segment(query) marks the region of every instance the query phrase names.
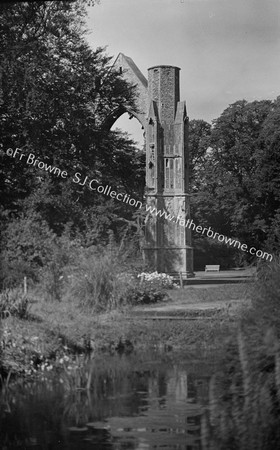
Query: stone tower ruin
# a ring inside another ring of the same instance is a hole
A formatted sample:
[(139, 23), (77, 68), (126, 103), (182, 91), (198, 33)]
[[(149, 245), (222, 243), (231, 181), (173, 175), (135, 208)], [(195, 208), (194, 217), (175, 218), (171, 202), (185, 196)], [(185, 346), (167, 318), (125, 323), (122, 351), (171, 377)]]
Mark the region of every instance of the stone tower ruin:
[(145, 230), (145, 240), (143, 248), (144, 258), (150, 269), (173, 274), (181, 272), (184, 277), (193, 276), (193, 250), (191, 244), (191, 230), (181, 224), (190, 217), (188, 186), (188, 174), (189, 170), (188, 151), (188, 120), (185, 101), (180, 101), (180, 83), (179, 79), (180, 71), (178, 67), (165, 65), (155, 66), (148, 69), (148, 81), (131, 59), (120, 52), (113, 66), (123, 75), (126, 80), (135, 85), (138, 91), (137, 110), (133, 111), (128, 107), (113, 113), (110, 122), (114, 122), (125, 111), (138, 119), (144, 131), (146, 146), (146, 201), (147, 205), (160, 211), (159, 215), (149, 212), (146, 217)]

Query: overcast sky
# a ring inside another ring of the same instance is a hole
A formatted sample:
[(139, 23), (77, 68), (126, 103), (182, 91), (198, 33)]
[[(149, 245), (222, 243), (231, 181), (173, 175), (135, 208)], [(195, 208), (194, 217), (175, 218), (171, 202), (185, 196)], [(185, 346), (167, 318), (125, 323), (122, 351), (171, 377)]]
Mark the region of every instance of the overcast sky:
[(180, 76), (181, 82), (181, 100), (186, 100), (189, 119), (203, 119), (209, 122), (218, 117), (229, 104), (244, 98), (249, 101), (264, 99), (273, 99), (280, 95), (280, 0), (100, 0), (100, 4), (90, 8), (88, 25), (91, 30), (88, 39), (92, 47), (107, 46), (107, 53), (115, 57), (121, 52), (131, 57), (146, 77), (148, 67), (162, 64), (175, 65), (181, 68)]

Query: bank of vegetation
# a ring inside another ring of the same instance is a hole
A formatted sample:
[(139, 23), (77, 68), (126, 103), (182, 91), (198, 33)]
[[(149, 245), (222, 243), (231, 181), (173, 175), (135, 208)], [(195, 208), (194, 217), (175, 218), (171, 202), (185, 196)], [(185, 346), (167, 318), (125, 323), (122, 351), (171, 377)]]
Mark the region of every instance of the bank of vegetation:
[(259, 274), (258, 280), (254, 285), (251, 293), (252, 305), (244, 311), (238, 322), (238, 327), (225, 344), (220, 368), (210, 382), (209, 403), (209, 414), (204, 421), (204, 434), (207, 441), (206, 449), (218, 448), (222, 450), (252, 450), (270, 450), (279, 448), (280, 440), (279, 418), (280, 414), (280, 262), (279, 258), (272, 263), (263, 267)]
[[(218, 293), (216, 289), (198, 291), (203, 298), (198, 299), (195, 291), (179, 288), (179, 282), (164, 274), (148, 274), (143, 271), (139, 277), (139, 263), (133, 266), (130, 253), (110, 245), (103, 253), (88, 249), (85, 255), (85, 250), (75, 247), (67, 259), (67, 264), (60, 266), (52, 266), (52, 271), (47, 273), (45, 283), (32, 285), (27, 278), (27, 294), (23, 293), (23, 286), (16, 288), (3, 290), (0, 298), (1, 302), (2, 336), (1, 346), (2, 356), (1, 369), (3, 378), (12, 373), (17, 376), (34, 373), (47, 363), (51, 364), (64, 353), (64, 346), (72, 357), (76, 353), (94, 355), (104, 351), (108, 352), (129, 351), (147, 347), (171, 351), (180, 351), (187, 348), (191, 349), (221, 348), (224, 340), (236, 323), (236, 317), (227, 310), (217, 311), (210, 320), (206, 320), (201, 312), (196, 320), (184, 321), (146, 320), (139, 313), (144, 306), (166, 302), (170, 303), (178, 298), (193, 304), (199, 301), (216, 301)], [(226, 295), (227, 299), (243, 296), (244, 287), (225, 288), (219, 291), (220, 296)]]

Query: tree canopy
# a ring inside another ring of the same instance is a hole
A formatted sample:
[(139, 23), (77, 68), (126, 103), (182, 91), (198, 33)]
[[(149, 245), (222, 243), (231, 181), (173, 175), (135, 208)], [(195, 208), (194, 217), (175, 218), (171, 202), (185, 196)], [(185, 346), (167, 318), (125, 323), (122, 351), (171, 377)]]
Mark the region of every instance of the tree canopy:
[[(73, 1), (25, 2), (5, 3), (0, 5), (0, 123), (1, 130), (0, 153), (0, 190), (2, 247), (7, 249), (8, 234), (3, 232), (6, 227), (17, 229), (24, 226), (24, 221), (38, 231), (42, 222), (53, 233), (59, 236), (67, 229), (73, 237), (79, 237), (85, 245), (106, 244), (113, 232), (116, 238), (132, 223), (134, 210), (123, 203), (111, 200), (88, 188), (88, 183), (82, 186), (83, 179), (94, 180), (102, 185), (110, 184), (116, 190), (129, 194), (140, 201), (143, 195), (144, 165), (143, 153), (137, 149), (134, 142), (124, 133), (102, 130), (102, 123), (111, 111), (124, 106), (134, 107), (135, 91), (112, 66), (112, 60), (102, 48), (92, 49), (85, 39), (86, 28), (85, 23), (87, 1)], [(67, 173), (63, 178), (27, 162), (28, 154), (33, 154), (36, 159)], [(75, 173), (80, 174), (81, 183), (74, 183)], [(16, 157), (7, 154), (8, 148), (11, 154), (18, 148)]]
[[(193, 170), (192, 183), (192, 199), (194, 217), (199, 224), (212, 227), (219, 232), (256, 248), (274, 251), (279, 250), (279, 240), (277, 244), (279, 233), (279, 179), (280, 175), (279, 144), (279, 123), (280, 105), (278, 97), (274, 102), (269, 100), (248, 102), (244, 100), (236, 102), (228, 107), (213, 123), (210, 133), (205, 124), (204, 129), (200, 132), (203, 144), (199, 151), (195, 150), (196, 155), (200, 155), (201, 163)], [(196, 140), (194, 145), (192, 135), (189, 143), (195, 149), (199, 148)], [(248, 255), (239, 253), (238, 259), (248, 260)], [(194, 133), (192, 126), (189, 130)], [(205, 138), (205, 129), (208, 130)]]
[(28, 206), (40, 210), (53, 229), (58, 233), (68, 221), (76, 222), (76, 226), (82, 226), (82, 222), (87, 220), (93, 205), (102, 207), (102, 196), (77, 189), (71, 178), (63, 180), (46, 173), (40, 173), (24, 159), (10, 158), (5, 154), (5, 150), (19, 148), (26, 154), (31, 153), (41, 160), (60, 168), (73, 176), (76, 171), (92, 179), (99, 179), (100, 183), (111, 183), (119, 189), (128, 190), (141, 197), (141, 181), (128, 170), (129, 176), (124, 172), (135, 165), (135, 174), (143, 162), (137, 157), (134, 142), (126, 136), (115, 132), (103, 133), (100, 126), (110, 111), (120, 106), (134, 104), (134, 90), (112, 68), (111, 60), (101, 48), (91, 49), (84, 38), (85, 30), (84, 20), (86, 12), (84, 1), (66, 2), (45, 2), (1, 4), (0, 11), (2, 27), (0, 40), (1, 52), (0, 84), (1, 98), (0, 110), (2, 159), (0, 168), (1, 174), (1, 204), (5, 210), (17, 212)]

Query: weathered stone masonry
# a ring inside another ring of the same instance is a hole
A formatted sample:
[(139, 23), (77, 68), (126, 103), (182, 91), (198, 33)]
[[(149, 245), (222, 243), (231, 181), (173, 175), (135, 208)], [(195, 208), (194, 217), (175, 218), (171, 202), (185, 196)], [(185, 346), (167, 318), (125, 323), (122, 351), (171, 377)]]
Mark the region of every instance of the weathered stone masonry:
[[(144, 129), (146, 144), (146, 198), (147, 204), (176, 217), (189, 218), (190, 214), (188, 190), (188, 172), (189, 168), (188, 155), (188, 120), (185, 101), (180, 101), (179, 82), (179, 68), (165, 65), (148, 68), (148, 81), (130, 58), (120, 53), (113, 66), (130, 82), (138, 88), (137, 111), (132, 111), (129, 107), (114, 112), (110, 118), (111, 124), (125, 111), (138, 119)], [(193, 276), (193, 250), (191, 246), (191, 231), (175, 221), (170, 221), (164, 218), (149, 214), (146, 219), (144, 253), (144, 258), (150, 268), (161, 272), (174, 273), (182, 272), (183, 276)]]

